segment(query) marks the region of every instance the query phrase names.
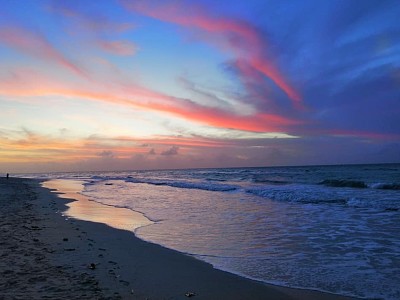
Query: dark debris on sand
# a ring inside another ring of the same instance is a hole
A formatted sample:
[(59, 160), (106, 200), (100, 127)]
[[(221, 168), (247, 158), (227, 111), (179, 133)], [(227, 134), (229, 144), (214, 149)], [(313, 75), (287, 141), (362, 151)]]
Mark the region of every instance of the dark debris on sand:
[(36, 196), (23, 179), (0, 180), (0, 299), (121, 299), (118, 295), (109, 296), (104, 293), (95, 277), (85, 272), (80, 272), (64, 266), (55, 266), (50, 256), (56, 252), (42, 237), (42, 232), (47, 229), (41, 226), (42, 217), (37, 212), (35, 204)]

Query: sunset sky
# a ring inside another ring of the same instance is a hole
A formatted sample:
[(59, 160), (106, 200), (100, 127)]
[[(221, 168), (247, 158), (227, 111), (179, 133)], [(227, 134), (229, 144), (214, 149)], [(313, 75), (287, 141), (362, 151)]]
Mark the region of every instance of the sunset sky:
[(123, 0), (84, 1), (72, 0), (0, 0), (0, 172), (27, 172), (222, 167), (355, 163), (400, 162), (400, 1), (320, 0), (157, 1)]

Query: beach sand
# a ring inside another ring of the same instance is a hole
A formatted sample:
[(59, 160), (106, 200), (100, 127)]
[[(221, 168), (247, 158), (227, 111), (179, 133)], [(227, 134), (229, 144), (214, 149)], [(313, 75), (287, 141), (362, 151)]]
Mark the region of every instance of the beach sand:
[(104, 224), (67, 218), (62, 213), (70, 200), (62, 199), (47, 189), (40, 187), (39, 181), (27, 179), (9, 178), (0, 178), (0, 299), (185, 299), (189, 298), (198, 299), (351, 299), (320, 292), (287, 288), (264, 284), (215, 269), (210, 265), (183, 254), (139, 239), (130, 231), (112, 228)]

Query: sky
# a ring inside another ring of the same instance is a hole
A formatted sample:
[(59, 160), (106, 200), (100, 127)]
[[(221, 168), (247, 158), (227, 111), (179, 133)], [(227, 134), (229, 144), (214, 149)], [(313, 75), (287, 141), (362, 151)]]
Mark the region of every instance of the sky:
[(172, 1), (114, 0), (87, 1), (71, 0), (0, 0), (0, 172), (32, 172), (117, 170), (334, 164), (383, 163), (400, 163), (400, 2), (396, 0), (220, 0)]

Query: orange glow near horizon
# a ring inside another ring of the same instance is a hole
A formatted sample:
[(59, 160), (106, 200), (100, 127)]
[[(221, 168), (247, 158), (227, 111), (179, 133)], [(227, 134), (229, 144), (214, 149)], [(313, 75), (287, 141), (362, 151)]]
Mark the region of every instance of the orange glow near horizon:
[(103, 138), (98, 138), (93, 140), (83, 139), (77, 139), (65, 141), (60, 138), (50, 138), (45, 136), (35, 135), (27, 136), (25, 135), (16, 137), (12, 141), (10, 138), (4, 139), (0, 138), (0, 162), (28, 162), (40, 158), (40, 161), (75, 161), (80, 159), (101, 158), (102, 156), (112, 158), (128, 158), (136, 154), (148, 154), (151, 149), (155, 149), (159, 152), (165, 151), (171, 146), (179, 146), (181, 149), (225, 147), (230, 145), (229, 142), (209, 140), (198, 138), (172, 137), (136, 138), (129, 137)]

